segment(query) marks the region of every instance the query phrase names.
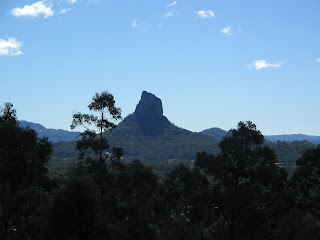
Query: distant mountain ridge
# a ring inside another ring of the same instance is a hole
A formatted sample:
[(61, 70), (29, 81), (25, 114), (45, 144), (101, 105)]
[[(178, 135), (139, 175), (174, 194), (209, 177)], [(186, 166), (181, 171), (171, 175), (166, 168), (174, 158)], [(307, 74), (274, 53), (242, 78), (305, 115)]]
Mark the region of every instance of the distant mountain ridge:
[[(28, 122), (30, 121), (21, 120), (18, 124), (22, 127), (29, 127), (35, 130), (40, 138), (44, 136), (48, 137), (49, 141), (53, 142), (53, 143), (61, 141), (74, 141), (80, 139), (80, 132), (74, 132), (58, 129), (47, 128), (42, 125), (38, 123)], [(284, 134), (282, 135), (264, 135), (265, 139), (271, 142), (284, 141), (288, 142), (299, 141), (307, 141), (314, 144), (320, 144), (320, 136), (309, 135), (301, 134)], [(205, 135), (213, 138), (219, 141), (221, 141), (223, 137), (227, 135), (228, 131), (216, 127), (212, 128), (206, 129), (200, 132)], [(155, 126), (153, 120), (143, 122), (145, 118), (140, 118), (136, 121), (139, 121), (141, 126), (144, 126), (143, 130), (145, 133), (152, 134), (157, 131), (163, 131)], [(160, 116), (164, 122), (169, 122), (165, 116)]]
[(286, 134), (284, 135), (269, 135), (265, 136), (266, 139), (273, 142), (280, 141), (278, 140), (283, 141), (289, 142), (296, 141), (303, 141), (305, 140), (314, 144), (320, 144), (320, 136), (307, 135), (301, 134)]
[[(266, 140), (273, 142), (282, 141), (290, 142), (297, 141), (306, 141), (310, 142), (314, 144), (320, 144), (320, 136), (307, 135), (301, 134), (286, 134), (284, 135), (266, 135), (264, 136)], [(220, 141), (228, 132), (222, 129), (218, 128), (210, 128), (202, 131), (200, 132), (204, 134)]]
[(48, 137), (49, 141), (54, 142), (52, 143), (63, 141), (72, 141), (80, 139), (80, 132), (73, 132), (60, 129), (49, 129), (40, 124), (26, 121), (23, 120), (18, 122), (21, 127), (29, 127), (37, 132), (38, 136), (38, 137), (42, 138), (43, 137)]
[[(179, 161), (191, 166), (197, 152), (204, 151), (216, 154), (219, 150), (218, 146), (219, 142), (227, 133), (227, 131), (217, 128), (206, 129), (200, 133), (192, 132), (178, 127), (173, 124), (163, 115), (163, 111), (161, 99), (150, 93), (143, 91), (141, 99), (137, 105), (134, 113), (129, 115), (111, 132), (105, 133), (111, 147), (122, 147), (124, 151), (123, 162), (129, 162), (135, 159), (139, 159), (144, 163), (152, 166), (156, 172), (163, 172), (171, 169)], [(54, 151), (49, 166), (53, 171), (65, 171), (69, 165), (77, 160), (78, 151), (75, 151), (76, 144), (75, 140), (79, 139), (80, 133), (54, 129), (48, 129), (39, 124), (25, 121), (21, 121), (20, 126), (24, 127), (29, 126), (37, 131), (39, 137), (46, 136), (55, 144), (53, 145)], [(266, 144), (274, 149), (279, 163), (283, 163), (287, 170), (291, 173), (295, 170), (295, 161), (300, 157), (302, 152), (315, 146), (311, 142), (318, 143), (317, 141), (320, 137), (298, 134), (300, 135), (291, 135), (265, 136), (268, 141)], [(283, 142), (276, 142), (279, 140)], [(309, 142), (302, 140), (309, 140)]]

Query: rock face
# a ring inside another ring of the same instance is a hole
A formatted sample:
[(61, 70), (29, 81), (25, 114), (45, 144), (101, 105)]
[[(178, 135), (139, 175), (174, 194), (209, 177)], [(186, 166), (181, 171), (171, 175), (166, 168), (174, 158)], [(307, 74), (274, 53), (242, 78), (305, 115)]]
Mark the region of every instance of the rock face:
[(143, 90), (142, 94), (141, 99), (138, 104), (134, 113), (133, 116), (138, 124), (139, 124), (142, 131), (145, 135), (152, 136), (159, 135), (163, 134), (165, 129), (171, 125), (171, 124), (168, 120), (163, 114), (162, 101), (154, 95)]
[(162, 101), (154, 95), (145, 91), (143, 91), (142, 94), (141, 99), (138, 104), (135, 110), (134, 114), (139, 118), (143, 117), (144, 118), (153, 118), (162, 117), (163, 115)]

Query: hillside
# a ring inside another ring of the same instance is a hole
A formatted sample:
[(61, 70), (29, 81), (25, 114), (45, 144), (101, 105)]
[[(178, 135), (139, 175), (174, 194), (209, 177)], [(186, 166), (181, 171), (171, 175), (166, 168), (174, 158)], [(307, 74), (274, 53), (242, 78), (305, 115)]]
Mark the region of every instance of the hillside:
[(200, 151), (215, 152), (218, 150), (217, 146), (218, 142), (211, 138), (200, 133), (195, 133), (178, 127), (172, 124), (163, 114), (162, 104), (161, 100), (152, 94), (144, 91), (134, 113), (126, 117), (113, 132), (107, 134), (107, 138), (109, 139), (111, 146), (121, 146), (124, 150), (124, 160), (129, 161), (139, 158), (142, 162), (154, 165), (166, 163), (175, 163), (182, 161), (188, 164), (195, 158), (195, 154)]
[(19, 125), (22, 127), (29, 127), (37, 132), (39, 138), (46, 137), (48, 137), (49, 141), (53, 142), (53, 143), (61, 141), (71, 141), (78, 140), (80, 135), (80, 133), (78, 132), (73, 132), (60, 129), (49, 129), (40, 124), (26, 121), (21, 120), (23, 121), (19, 121)]
[(227, 135), (228, 132), (219, 128), (215, 128), (217, 127), (213, 128), (212, 128), (201, 131), (201, 133), (214, 138), (215, 139), (219, 140), (220, 141), (221, 141), (223, 137)]
[(289, 174), (291, 174), (295, 171), (296, 167), (296, 161), (302, 154), (305, 150), (310, 149), (315, 147), (315, 145), (307, 141), (294, 141), (290, 142), (282, 141), (272, 142), (268, 141), (267, 140), (266, 145), (275, 150), (275, 154), (276, 154), (278, 162), (285, 165), (282, 165), (285, 167)]
[(134, 159), (140, 159), (142, 162), (154, 165), (161, 163), (177, 163), (178, 161), (189, 162), (195, 158), (195, 154), (200, 151), (214, 152), (218, 152), (217, 141), (209, 137), (199, 133), (195, 133), (175, 126), (169, 122), (152, 123), (159, 133), (160, 130), (162, 134), (153, 134), (153, 132), (149, 132), (150, 129), (141, 123), (135, 114), (132, 114), (125, 118), (112, 133), (106, 134), (111, 146), (119, 146), (123, 148), (125, 153), (124, 157), (125, 161), (130, 161)]

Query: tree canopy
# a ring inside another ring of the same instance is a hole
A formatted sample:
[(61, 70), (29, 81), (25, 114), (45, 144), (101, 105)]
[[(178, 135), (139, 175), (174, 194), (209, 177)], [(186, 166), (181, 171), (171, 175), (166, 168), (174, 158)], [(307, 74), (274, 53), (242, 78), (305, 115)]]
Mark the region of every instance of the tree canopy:
[(29, 128), (23, 128), (18, 126), (16, 115), (16, 111), (11, 103), (6, 103), (1, 111), (0, 118), (0, 204), (1, 208), (0, 215), (0, 233), (1, 239), (5, 239), (13, 237), (13, 235), (20, 236), (23, 232), (23, 226), (28, 221), (28, 217), (31, 206), (27, 203), (21, 201), (22, 196), (29, 198), (28, 192), (32, 191), (32, 187), (38, 187), (38, 194), (45, 186), (48, 181), (46, 176), (47, 170), (46, 165), (52, 152), (52, 147), (46, 138), (38, 139), (35, 131)]

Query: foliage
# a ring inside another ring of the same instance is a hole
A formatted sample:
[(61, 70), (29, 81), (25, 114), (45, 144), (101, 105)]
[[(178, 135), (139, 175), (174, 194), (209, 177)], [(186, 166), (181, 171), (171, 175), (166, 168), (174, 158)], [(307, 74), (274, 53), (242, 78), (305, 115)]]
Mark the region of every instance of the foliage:
[(9, 239), (13, 237), (23, 236), (25, 233), (23, 229), (24, 225), (28, 223), (28, 217), (32, 212), (34, 204), (23, 202), (22, 199), (36, 200), (30, 195), (32, 192), (39, 193), (44, 189), (49, 181), (46, 177), (47, 169), (44, 165), (48, 162), (49, 157), (52, 152), (52, 147), (46, 138), (38, 139), (35, 131), (29, 128), (25, 128), (19, 127), (16, 117), (16, 112), (12, 104), (6, 103), (1, 112), (0, 119), (0, 204), (1, 208), (0, 215), (0, 233), (1, 239)]
[(304, 152), (301, 158), (298, 159), (296, 163), (297, 165), (297, 170), (294, 174), (291, 180), (292, 185), (295, 190), (298, 197), (298, 201), (300, 208), (306, 211), (310, 214), (316, 217), (320, 222), (320, 145), (312, 149), (309, 149)]
[(314, 146), (313, 144), (307, 141), (296, 141), (288, 142), (282, 141), (278, 141), (276, 142), (266, 142), (265, 145), (273, 149), (274, 149), (275, 153), (277, 157), (277, 161), (280, 165), (278, 166), (284, 167), (290, 175), (292, 175), (296, 169), (296, 162), (302, 155), (302, 154), (305, 150), (313, 148)]
[[(89, 110), (94, 112), (98, 112), (99, 115), (77, 113), (73, 114), (73, 120), (71, 126), (71, 130), (79, 126), (83, 126), (86, 130), (81, 134), (82, 140), (77, 141), (77, 145), (76, 149), (80, 151), (79, 158), (84, 159), (89, 162), (97, 160), (104, 163), (106, 156), (103, 152), (104, 150), (109, 149), (109, 144), (107, 139), (102, 135), (106, 131), (110, 131), (116, 127), (116, 124), (109, 120), (117, 120), (121, 119), (121, 112), (120, 108), (115, 107), (115, 103), (113, 95), (107, 92), (103, 92), (100, 94), (96, 93), (92, 99), (92, 102), (88, 106)], [(93, 125), (98, 131), (98, 137), (95, 130), (89, 129), (89, 125)], [(93, 152), (96, 156), (91, 156)]]
[[(320, 146), (306, 151), (297, 162), (297, 170), (288, 183), (285, 169), (278, 166), (274, 150), (264, 144), (264, 137), (252, 122), (240, 122), (237, 129), (231, 130), (219, 144), (220, 151), (215, 149), (216, 142), (211, 142), (215, 153), (198, 152), (193, 167), (178, 163), (162, 179), (158, 178), (152, 168), (143, 164), (140, 160), (125, 163), (121, 161), (124, 149), (114, 147), (111, 154), (102, 154), (107, 144), (103, 131), (93, 137), (88, 132), (77, 146), (87, 152), (80, 156), (87, 160), (74, 163), (64, 175), (55, 174), (56, 179), (51, 180), (46, 177), (46, 167), (52, 148), (46, 139), (39, 139), (33, 130), (19, 127), (11, 104), (6, 104), (0, 115), (0, 174), (1, 208), (0, 213), (1, 239), (31, 239), (66, 240), (83, 239), (144, 240), (185, 239), (189, 240), (230, 239), (238, 240), (247, 239), (295, 240), (304, 239), (317, 239), (319, 235), (319, 180)], [(138, 121), (128, 118), (129, 124), (120, 125), (118, 134), (124, 138), (136, 133), (136, 141), (143, 145), (155, 139), (169, 149), (177, 139), (195, 145), (206, 142), (206, 137), (200, 138), (192, 133), (175, 127), (166, 121), (161, 134), (146, 135), (146, 129), (140, 129)], [(68, 149), (76, 146), (75, 142), (55, 143), (55, 152), (53, 159), (60, 159)], [(70, 152), (67, 158), (76, 160), (76, 155)], [(66, 163), (62, 161), (50, 166), (62, 166)], [(158, 154), (166, 150), (161, 145)], [(126, 134), (131, 127), (132, 133)], [(282, 147), (287, 143), (280, 142)], [(191, 137), (199, 142), (191, 141)], [(180, 152), (187, 151), (184, 147)]]
[[(191, 167), (194, 161), (196, 152), (204, 151), (208, 153), (219, 153), (218, 141), (198, 133), (194, 133), (177, 127), (169, 122), (165, 122), (162, 135), (144, 135), (144, 130), (136, 119), (136, 115), (130, 115), (121, 122), (112, 132), (104, 133), (112, 146), (120, 146), (124, 149), (123, 162), (129, 162), (135, 159), (139, 159), (145, 164), (151, 165), (157, 174), (162, 177), (173, 169), (174, 165), (182, 162), (186, 165)], [(298, 142), (300, 141), (287, 142), (279, 141), (274, 143), (266, 141), (264, 145), (274, 149), (280, 167), (285, 168), (291, 176), (296, 168), (295, 162), (301, 155), (304, 150), (315, 147), (308, 141)], [(48, 167), (53, 175), (57, 176), (59, 173), (63, 173), (69, 165), (77, 160), (77, 155), (75, 151), (75, 142), (61, 142), (53, 144), (54, 153)]]
[(217, 142), (211, 138), (202, 134), (188, 131), (177, 127), (168, 121), (161, 123), (162, 134), (154, 135), (145, 134), (145, 129), (136, 118), (134, 114), (125, 118), (113, 132), (106, 134), (112, 146), (116, 144), (120, 146), (124, 149), (124, 161), (128, 162), (134, 159), (139, 159), (144, 163), (152, 166), (157, 171), (170, 171), (174, 165), (180, 162), (183, 162), (188, 165), (192, 165), (196, 152), (200, 151), (217, 152)]
[(207, 202), (206, 207), (211, 210), (210, 214), (216, 215), (215, 225), (220, 227), (214, 230), (210, 229), (213, 237), (220, 232), (224, 236), (230, 239), (251, 239), (266, 238), (271, 234), (270, 227), (272, 224), (272, 219), (277, 221), (281, 207), (285, 207), (285, 196), (282, 194), (285, 193), (287, 176), (285, 170), (279, 168), (275, 163), (276, 158), (273, 150), (266, 146), (263, 147), (264, 137), (252, 122), (240, 122), (237, 129), (232, 129), (229, 133), (220, 143), (221, 152), (216, 155), (208, 154), (204, 152), (198, 153), (195, 168), (202, 172), (206, 176), (209, 194), (213, 195), (211, 202)]
[(98, 206), (98, 195), (97, 187), (92, 176), (87, 171), (85, 167), (80, 162), (68, 172), (67, 177), (62, 186), (54, 192), (45, 217), (47, 220), (47, 224), (46, 229), (48, 229), (47, 235), (54, 239), (80, 239), (87, 240), (93, 233), (93, 228), (96, 221), (96, 210)]

